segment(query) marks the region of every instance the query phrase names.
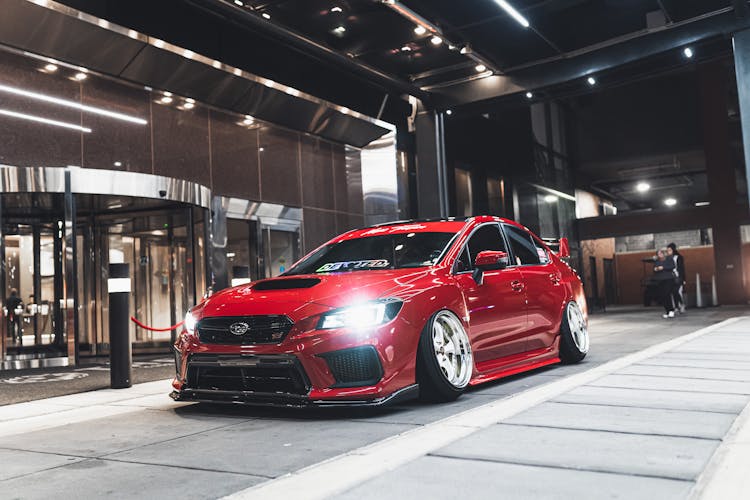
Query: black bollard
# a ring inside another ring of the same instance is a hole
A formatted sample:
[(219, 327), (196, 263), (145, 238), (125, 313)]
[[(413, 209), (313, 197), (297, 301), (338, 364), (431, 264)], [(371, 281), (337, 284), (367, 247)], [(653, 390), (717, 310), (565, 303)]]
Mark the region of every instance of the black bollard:
[(131, 289), (128, 263), (109, 264), (108, 292), (109, 296), (109, 326), (110, 348), (110, 370), (111, 388), (115, 389), (132, 387), (132, 349), (129, 332), (129, 298)]

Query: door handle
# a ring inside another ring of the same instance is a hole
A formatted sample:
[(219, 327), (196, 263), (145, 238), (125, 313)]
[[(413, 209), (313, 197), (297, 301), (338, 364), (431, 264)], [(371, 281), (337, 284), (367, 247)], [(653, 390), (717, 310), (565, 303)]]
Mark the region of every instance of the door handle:
[(515, 280), (510, 283), (511, 288), (515, 291), (519, 292), (523, 290), (524, 289), (524, 285), (521, 281), (517, 280)]

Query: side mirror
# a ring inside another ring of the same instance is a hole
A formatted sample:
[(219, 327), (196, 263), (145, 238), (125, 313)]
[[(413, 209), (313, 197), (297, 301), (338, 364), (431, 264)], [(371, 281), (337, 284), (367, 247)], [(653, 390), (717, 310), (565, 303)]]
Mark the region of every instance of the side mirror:
[(509, 264), (509, 258), (507, 252), (497, 251), (482, 251), (475, 257), (474, 267), (483, 271), (497, 270), (506, 268)]
[(570, 252), (569, 243), (567, 238), (564, 237), (559, 240), (559, 244), (558, 257), (562, 259), (569, 258), (570, 256)]

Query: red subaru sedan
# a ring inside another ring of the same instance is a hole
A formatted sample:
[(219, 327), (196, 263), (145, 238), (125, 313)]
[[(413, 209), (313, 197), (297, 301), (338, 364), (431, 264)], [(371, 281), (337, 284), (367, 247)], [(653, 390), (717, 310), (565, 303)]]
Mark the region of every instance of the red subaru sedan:
[(281, 276), (223, 290), (189, 310), (175, 347), (177, 372), (172, 397), (177, 400), (293, 406), (322, 405), (378, 405), (419, 396), (441, 401), (455, 399), (469, 386), (558, 362), (573, 363), (583, 360), (589, 348), (586, 304), (580, 278), (562, 259), (567, 256), (567, 240), (561, 239), (557, 254), (522, 225), (489, 215), (462, 220), (416, 221), (390, 223), (342, 234), (308, 254)]

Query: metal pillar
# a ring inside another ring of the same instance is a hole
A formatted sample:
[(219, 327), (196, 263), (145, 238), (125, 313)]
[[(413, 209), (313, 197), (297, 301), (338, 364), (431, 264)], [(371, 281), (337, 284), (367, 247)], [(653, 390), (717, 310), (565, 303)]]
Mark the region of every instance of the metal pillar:
[(109, 268), (108, 290), (109, 296), (109, 327), (110, 349), (110, 372), (111, 388), (115, 389), (132, 387), (132, 348), (129, 325), (129, 306), (131, 287), (131, 282), (129, 272), (129, 264), (123, 263), (110, 263)]
[(449, 213), (448, 182), (445, 146), (445, 113), (436, 111), (419, 110), (416, 119), (417, 181), (417, 199), (418, 214), (419, 218), (436, 217), (447, 217)]
[(748, 184), (748, 196), (750, 199), (750, 29), (733, 34), (733, 41), (735, 68), (741, 120), (745, 161), (746, 181)]

